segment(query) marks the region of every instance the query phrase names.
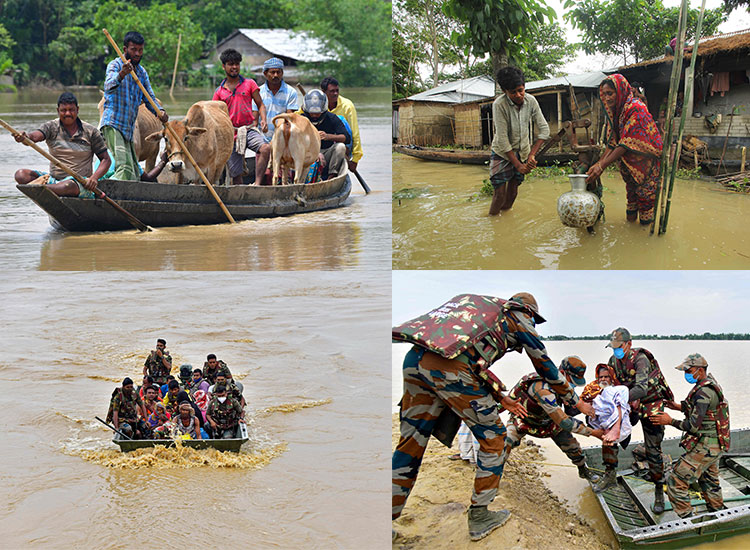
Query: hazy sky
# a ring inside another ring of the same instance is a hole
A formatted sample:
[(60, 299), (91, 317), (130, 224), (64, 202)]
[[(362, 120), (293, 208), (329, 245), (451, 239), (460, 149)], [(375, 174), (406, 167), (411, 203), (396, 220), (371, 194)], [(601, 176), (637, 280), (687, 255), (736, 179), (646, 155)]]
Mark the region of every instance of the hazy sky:
[(571, 336), (605, 334), (622, 325), (634, 334), (676, 334), (714, 332), (750, 332), (750, 297), (746, 289), (750, 287), (750, 271), (600, 271), (393, 271), (392, 318), (394, 325), (418, 316), (462, 293), (485, 294), (505, 298), (521, 291), (531, 292), (537, 299), (541, 313), (548, 321), (537, 328), (542, 335), (564, 334)]

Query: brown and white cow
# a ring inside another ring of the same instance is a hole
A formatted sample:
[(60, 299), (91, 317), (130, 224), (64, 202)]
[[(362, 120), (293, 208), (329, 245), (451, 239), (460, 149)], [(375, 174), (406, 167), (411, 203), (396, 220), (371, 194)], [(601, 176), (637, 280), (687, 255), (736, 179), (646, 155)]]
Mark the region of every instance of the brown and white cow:
[[(211, 184), (215, 183), (232, 153), (234, 142), (234, 131), (226, 103), (219, 101), (199, 101), (190, 107), (185, 118), (180, 121), (170, 120), (167, 124), (186, 147)], [(164, 130), (146, 136), (147, 141), (158, 144), (163, 136), (166, 140), (166, 151), (168, 155), (167, 169), (178, 177), (176, 179), (178, 183), (203, 182), (195, 169), (177, 144), (173, 143), (168, 133)]]
[(280, 170), (282, 170), (282, 184), (288, 183), (288, 168), (293, 168), (295, 172), (294, 184), (303, 183), (308, 169), (318, 158), (321, 140), (318, 132), (310, 121), (305, 117), (296, 113), (286, 113), (275, 116), (272, 121), (275, 126), (274, 134), (271, 142), (273, 173), (272, 185), (278, 184)]
[[(155, 166), (159, 151), (159, 143), (146, 141), (146, 137), (162, 128), (162, 124), (154, 114), (144, 104), (140, 104), (133, 132), (133, 138), (132, 140), (137, 158), (137, 161), (146, 161), (146, 172), (150, 171)], [(105, 100), (103, 96), (98, 105), (100, 116), (100, 121), (103, 114)]]

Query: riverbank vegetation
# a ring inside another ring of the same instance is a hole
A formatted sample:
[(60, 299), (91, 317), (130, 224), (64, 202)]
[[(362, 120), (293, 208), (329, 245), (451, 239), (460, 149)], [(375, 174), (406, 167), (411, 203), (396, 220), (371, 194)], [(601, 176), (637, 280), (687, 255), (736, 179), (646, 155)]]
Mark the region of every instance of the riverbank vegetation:
[(156, 0), (7, 0), (0, 4), (0, 74), (12, 75), (16, 84), (79, 85), (101, 85), (107, 62), (116, 57), (100, 29), (105, 28), (119, 41), (128, 30), (138, 30), (146, 39), (146, 55), (144, 63), (155, 86), (170, 84), (179, 34), (181, 38), (179, 69), (190, 86), (208, 85), (211, 75), (222, 75), (221, 66), (207, 67), (207, 60), (214, 46), (237, 28), (282, 28), (309, 32), (323, 41), (328, 51), (333, 51), (339, 59), (334, 64), (306, 67), (313, 78), (330, 71), (349, 87), (387, 85), (391, 74), (391, 51), (388, 38), (391, 22), (391, 5), (381, 0), (222, 0), (175, 0), (171, 2)]

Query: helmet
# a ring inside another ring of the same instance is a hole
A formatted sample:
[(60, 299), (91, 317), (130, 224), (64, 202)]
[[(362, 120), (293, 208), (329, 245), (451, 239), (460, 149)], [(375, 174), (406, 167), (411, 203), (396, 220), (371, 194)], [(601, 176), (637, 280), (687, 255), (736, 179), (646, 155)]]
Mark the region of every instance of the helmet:
[(185, 380), (191, 378), (193, 370), (193, 369), (192, 365), (188, 364), (184, 364), (180, 366), (180, 371), (179, 375), (181, 379)]
[(509, 301), (518, 304), (517, 309), (525, 310), (534, 317), (536, 323), (541, 323), (546, 322), (546, 319), (540, 315), (537, 302), (532, 294), (525, 292), (519, 292), (512, 296)]
[(302, 104), (302, 109), (305, 113), (312, 114), (320, 114), (326, 112), (328, 109), (328, 100), (326, 95), (320, 90), (314, 89), (309, 92), (304, 96)]

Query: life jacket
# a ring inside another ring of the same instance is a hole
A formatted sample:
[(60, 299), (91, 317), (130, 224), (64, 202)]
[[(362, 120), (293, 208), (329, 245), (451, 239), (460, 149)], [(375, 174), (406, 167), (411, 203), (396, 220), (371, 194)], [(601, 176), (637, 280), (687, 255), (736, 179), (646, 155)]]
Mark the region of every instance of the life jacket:
[[(708, 374), (705, 378), (696, 384), (689, 393), (686, 399), (686, 417), (691, 417), (694, 407), (693, 398), (698, 390), (704, 387), (710, 387), (717, 393), (719, 401), (716, 409), (707, 411), (704, 417), (704, 422), (714, 422), (716, 427), (720, 449), (725, 452), (729, 450), (730, 442), (729, 406), (724, 396), (723, 391), (712, 375)], [(701, 436), (684, 432), (680, 444), (687, 451), (692, 450), (699, 441)]]
[(541, 406), (531, 396), (529, 392), (532, 385), (538, 382), (544, 382), (544, 379), (536, 373), (532, 373), (524, 376), (509, 392), (509, 397), (520, 402), (526, 409), (528, 414), (525, 418), (519, 418), (513, 417), (514, 422), (518, 420), (517, 425), (531, 435), (538, 437), (551, 437), (558, 427)]
[(397, 342), (408, 342), (433, 352), (447, 359), (454, 359), (466, 352), (472, 359), (472, 364), (478, 366), (477, 375), (484, 380), (496, 397), (505, 389), (501, 381), (488, 368), (507, 352), (518, 348), (508, 346), (505, 300), (496, 297), (470, 294), (461, 294), (430, 312), (392, 328), (392, 341)]
[(631, 354), (621, 360), (614, 359), (614, 364), (609, 364), (614, 368), (615, 375), (620, 384), (624, 385), (631, 389), (635, 385), (636, 375), (635, 358), (640, 352), (649, 360), (651, 367), (648, 377), (647, 395), (641, 399), (641, 403), (646, 403), (659, 400), (674, 400), (674, 396), (665, 379), (656, 360), (650, 351), (643, 348), (633, 348)]

